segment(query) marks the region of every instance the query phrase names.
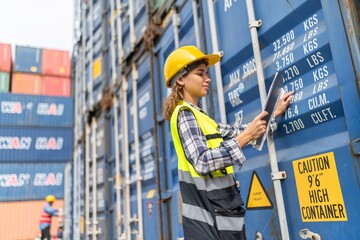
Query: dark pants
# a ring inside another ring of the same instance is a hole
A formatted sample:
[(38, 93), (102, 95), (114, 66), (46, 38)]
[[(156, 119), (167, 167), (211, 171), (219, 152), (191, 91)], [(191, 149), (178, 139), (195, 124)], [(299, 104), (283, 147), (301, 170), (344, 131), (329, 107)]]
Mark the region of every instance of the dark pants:
[(46, 227), (45, 229), (41, 230), (41, 240), (46, 240), (44, 239), (49, 240), (50, 240), (50, 226)]
[(230, 231), (221, 231), (221, 232), (223, 239), (231, 239), (246, 240), (245, 225), (243, 225), (243, 227), (242, 231), (238, 232)]

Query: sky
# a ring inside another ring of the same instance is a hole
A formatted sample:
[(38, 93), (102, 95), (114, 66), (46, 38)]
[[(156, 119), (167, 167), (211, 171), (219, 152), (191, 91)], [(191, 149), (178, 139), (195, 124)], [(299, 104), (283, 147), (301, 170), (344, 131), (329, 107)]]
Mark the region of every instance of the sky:
[(34, 47), (56, 49), (72, 51), (73, 47), (74, 6), (75, 0), (0, 0), (0, 43), (10, 43), (14, 49), (15, 45), (29, 46)]

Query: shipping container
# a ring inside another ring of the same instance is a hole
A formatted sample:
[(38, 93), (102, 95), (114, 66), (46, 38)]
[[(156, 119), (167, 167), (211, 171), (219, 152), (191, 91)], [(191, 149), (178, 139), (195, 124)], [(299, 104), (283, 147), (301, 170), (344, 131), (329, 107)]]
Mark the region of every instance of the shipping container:
[(49, 76), (66, 77), (70, 77), (70, 56), (68, 51), (57, 50), (51, 49), (47, 49), (43, 48), (42, 51), (42, 74), (45, 75)]
[(109, 122), (105, 115), (91, 117), (91, 129), (88, 136), (90, 141), (88, 156), (91, 161), (89, 162), (87, 167), (89, 172), (85, 181), (89, 182), (88, 195), (89, 206), (88, 209), (89, 219), (92, 224), (93, 228), (95, 228), (97, 232), (101, 232), (105, 239), (109, 237), (109, 221), (108, 214), (110, 202), (109, 200), (110, 196), (109, 189), (109, 177), (110, 167), (108, 159), (108, 152), (110, 148), (109, 143), (108, 135), (103, 133), (108, 132)]
[(0, 72), (0, 93), (5, 93), (9, 92), (10, 78), (10, 74), (6, 72)]
[(40, 95), (42, 91), (43, 81), (43, 80), (42, 76), (38, 75), (30, 74), (18, 73), (14, 73), (12, 74), (11, 87), (11, 92), (17, 94), (27, 94)]
[(18, 72), (30, 73), (34, 73), (41, 74), (42, 72), (42, 49), (38, 48), (23, 46), (16, 46), (15, 51), (15, 65), (13, 71)]
[[(158, 240), (160, 234), (158, 225), (165, 233), (168, 226), (167, 217), (166, 201), (161, 201), (163, 196), (165, 200), (168, 194), (166, 193), (159, 197), (156, 190), (158, 184), (165, 187), (165, 182), (157, 183), (156, 168), (157, 170), (155, 149), (156, 143), (154, 113), (153, 103), (154, 97), (149, 83), (150, 73), (150, 60), (149, 55), (145, 54), (138, 61), (136, 65), (132, 69), (135, 74), (131, 74), (127, 79), (128, 86), (127, 97), (128, 107), (125, 114), (123, 107), (120, 112), (128, 116), (128, 129), (119, 128), (122, 134), (127, 134), (126, 138), (128, 138), (128, 156), (122, 156), (123, 161), (129, 161), (129, 167), (121, 167), (121, 172), (128, 172), (130, 183), (130, 196), (123, 196), (130, 199), (130, 216), (139, 216), (138, 221), (130, 224), (130, 226), (124, 226), (124, 233), (134, 232), (144, 237), (148, 234)], [(160, 207), (163, 214), (163, 221), (156, 217), (158, 213)], [(160, 200), (157, 203), (156, 199)], [(124, 212), (128, 211), (125, 208)]]
[[(85, 107), (84, 105), (85, 99), (85, 95), (84, 93), (86, 88), (85, 83), (85, 81), (83, 81), (83, 75), (80, 70), (83, 66), (85, 60), (81, 58), (81, 54), (80, 54), (75, 57), (74, 58), (74, 68), (78, 70), (76, 70), (72, 71), (74, 72), (72, 80), (73, 84), (74, 114), (74, 135), (75, 141), (78, 141), (81, 137), (83, 135), (85, 123), (84, 122), (84, 111)], [(74, 52), (78, 52), (77, 48)]]
[[(83, 238), (116, 239), (184, 239), (178, 178), (177, 159), (168, 123), (161, 115), (161, 105), (171, 91), (165, 87), (163, 73), (164, 61), (173, 50), (183, 45), (196, 45), (206, 53), (222, 51), (223, 55), (220, 63), (209, 69), (212, 84), (208, 96), (201, 100), (203, 108), (216, 121), (231, 124), (235, 122), (248, 123), (260, 113), (273, 78), (279, 71), (283, 78), (282, 87), (284, 92), (295, 91), (293, 100), (283, 115), (277, 118), (277, 131), (269, 135), (261, 152), (248, 145), (242, 149), (247, 159), (241, 169), (235, 168), (235, 178), (239, 182), (245, 210), (246, 234), (248, 239), (360, 239), (360, 234), (356, 230), (360, 217), (359, 198), (360, 112), (359, 91), (360, 87), (359, 20), (359, 1), (296, 0), (292, 1), (196, 1), (184, 0), (151, 5), (158, 6), (158, 11), (152, 11), (152, 21), (140, 21), (148, 14), (148, 10), (141, 10), (144, 3), (124, 1), (102, 1), (103, 21), (97, 25), (92, 17), (99, 1), (82, 2), (78, 4), (82, 31), (86, 38), (76, 46), (79, 65), (73, 70), (78, 77), (75, 92), (82, 94), (87, 101), (77, 101), (77, 118), (87, 127), (76, 126), (78, 144), (83, 147), (84, 177), (83, 208), (80, 215), (84, 217), (83, 231), (77, 230)], [(95, 64), (113, 83), (94, 85), (94, 63), (98, 58), (99, 42), (101, 34), (101, 46), (109, 46), (111, 57)], [(89, 94), (102, 93), (106, 88), (112, 92), (112, 105), (96, 106), (95, 102), (107, 103), (103, 95), (91, 103)], [(139, 41), (135, 29), (146, 28), (144, 41)], [(103, 126), (98, 116), (102, 116), (104, 120), (110, 118), (110, 128)], [(110, 19), (111, 38), (107, 37), (108, 28), (103, 19)], [(99, 179), (108, 179), (108, 187)], [(153, 40), (146, 31), (156, 34)], [(115, 9), (121, 12), (112, 16)], [(88, 91), (82, 91), (85, 83)], [(110, 2), (110, 15), (107, 7)]]
[(57, 161), (65, 162), (72, 159), (73, 149), (73, 130), (70, 128), (47, 128), (43, 127), (39, 128), (35, 127), (21, 127), (8, 126), (0, 128), (0, 162), (59, 162)]
[(74, 150), (74, 162), (68, 162), (65, 167), (64, 180), (64, 206), (71, 206), (64, 209), (64, 239), (80, 239), (80, 234), (82, 226), (81, 215), (84, 205), (82, 199), (84, 199), (84, 190), (83, 186), (84, 180), (84, 162), (82, 161), (83, 157), (83, 146), (79, 145)]
[(71, 85), (70, 78), (66, 78), (49, 76), (43, 76), (43, 82), (42, 95), (51, 96), (56, 96), (69, 97), (71, 94)]
[(1, 116), (0, 121), (0, 125), (7, 126), (26, 126), (49, 127), (72, 127), (74, 123), (73, 114), (74, 116), (73, 109), (74, 109), (73, 102), (73, 98), (63, 97), (55, 97), (31, 95), (15, 94), (0, 94)]
[(0, 72), (4, 72), (11, 73), (12, 59), (11, 55), (12, 57), (11, 45), (9, 44), (4, 44), (0, 43)]
[(85, 65), (86, 83), (86, 108), (93, 110), (95, 106), (100, 105), (103, 97), (104, 91), (108, 90), (111, 79), (109, 75), (110, 69), (109, 61), (110, 57), (110, 52), (108, 46), (110, 39), (110, 23), (109, 18), (110, 14), (109, 7), (109, 1), (102, 1), (94, 0), (86, 3), (86, 12), (84, 17), (88, 19), (83, 27), (82, 31), (83, 31), (85, 37), (82, 42), (86, 61)]
[[(110, 211), (110, 194), (109, 185), (111, 181), (109, 173), (111, 170), (108, 149), (110, 147), (109, 139), (103, 133), (108, 131), (108, 120), (106, 116), (102, 115), (97, 115), (90, 118), (90, 122), (86, 124), (86, 131), (83, 136), (85, 141), (84, 143), (76, 142), (74, 156), (74, 162), (72, 163), (73, 181), (73, 195), (69, 196), (75, 200), (68, 205), (69, 211), (72, 210), (74, 225), (70, 227), (69, 234), (74, 236), (74, 238), (78, 238), (85, 232), (89, 232), (89, 226), (95, 230), (94, 234), (102, 234), (106, 240), (110, 229), (110, 220), (108, 216)], [(85, 157), (88, 161), (82, 161)], [(85, 224), (84, 220), (91, 224)], [(86, 145), (86, 152), (84, 150)]]
[(124, 57), (126, 57), (133, 52), (135, 48), (138, 44), (143, 38), (145, 33), (146, 28), (148, 19), (148, 16), (146, 8), (146, 1), (136, 0), (130, 1), (132, 0), (124, 0), (120, 2), (127, 5), (126, 13), (127, 17), (121, 18), (122, 41), (122, 45)]
[(86, 19), (87, 17), (86, 30), (86, 37), (87, 39), (92, 36), (93, 32), (100, 28), (101, 27), (102, 13), (101, 15), (102, 9), (102, 1), (97, 0), (93, 0), (92, 2), (91, 0), (92, 8), (91, 13), (90, 10), (90, 4), (89, 2), (88, 8), (89, 8), (87, 13)]
[[(24, 201), (4, 202), (0, 202), (0, 210), (1, 214), (0, 223), (0, 239), (4, 239), (31, 240), (36, 239), (41, 236), (41, 232), (39, 228), (39, 221), (42, 210), (45, 204), (44, 200), (40, 201)], [(55, 236), (57, 232), (59, 224), (59, 218), (53, 216), (51, 227), (51, 236)], [(52, 206), (55, 208), (64, 208), (63, 200), (57, 199)]]
[(53, 195), (57, 198), (64, 199), (64, 163), (0, 163), (0, 201), (14, 201), (37, 200), (43, 200), (48, 195)]

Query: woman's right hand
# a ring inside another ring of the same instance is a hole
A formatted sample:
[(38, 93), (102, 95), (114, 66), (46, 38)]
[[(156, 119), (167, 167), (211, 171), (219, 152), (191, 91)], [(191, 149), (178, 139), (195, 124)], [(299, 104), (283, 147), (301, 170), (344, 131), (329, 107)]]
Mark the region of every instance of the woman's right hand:
[(235, 138), (241, 147), (243, 147), (250, 142), (258, 138), (264, 134), (266, 130), (266, 121), (262, 119), (269, 114), (265, 111), (264, 111), (254, 118), (252, 122), (248, 125), (244, 131), (237, 136)]

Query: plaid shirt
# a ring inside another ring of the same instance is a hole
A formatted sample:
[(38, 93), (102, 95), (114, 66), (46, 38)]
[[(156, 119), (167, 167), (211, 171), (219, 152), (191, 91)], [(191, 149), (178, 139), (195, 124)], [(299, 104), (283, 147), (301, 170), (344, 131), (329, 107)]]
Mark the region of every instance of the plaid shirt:
[[(246, 159), (239, 144), (234, 138), (237, 135), (243, 131), (246, 125), (237, 126), (238, 124), (231, 125), (223, 124), (218, 124), (218, 131), (224, 140), (218, 148), (210, 149), (207, 145), (207, 141), (192, 112), (187, 109), (180, 111), (178, 118), (178, 126), (180, 139), (187, 159), (194, 167), (198, 174), (205, 176), (206, 175), (213, 171), (222, 169), (228, 166), (235, 165), (238, 165), (240, 169)], [(191, 104), (195, 108), (204, 113), (201, 109)]]

